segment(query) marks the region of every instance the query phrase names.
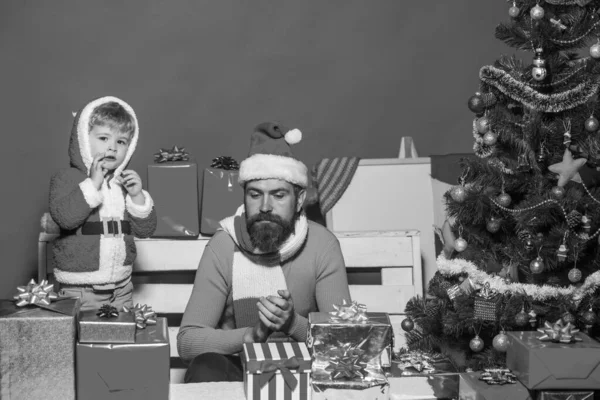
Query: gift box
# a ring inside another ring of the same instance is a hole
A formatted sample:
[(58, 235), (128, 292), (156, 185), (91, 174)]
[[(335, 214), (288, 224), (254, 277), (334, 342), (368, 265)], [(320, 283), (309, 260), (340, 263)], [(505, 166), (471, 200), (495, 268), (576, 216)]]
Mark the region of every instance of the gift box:
[(537, 393), (537, 400), (594, 400), (594, 391), (572, 391), (558, 390), (554, 391), (542, 390)]
[(77, 342), (76, 347), (77, 400), (137, 399), (160, 400), (168, 399), (169, 393), (170, 365), (170, 351), (166, 318), (157, 318), (157, 325), (149, 325), (142, 329), (136, 329), (134, 344), (83, 343)]
[[(238, 183), (238, 171), (219, 168), (205, 168), (203, 174), (203, 183), (200, 232), (205, 235), (213, 235), (220, 226), (219, 221), (234, 214), (241, 204), (243, 204), (244, 194), (243, 188)], [(213, 162), (213, 165), (222, 166), (221, 164)]]
[(527, 388), (536, 390), (549, 389), (600, 389), (600, 344), (583, 333), (574, 334), (582, 341), (568, 344), (539, 340), (543, 335), (536, 331), (517, 331), (515, 332), (507, 332), (510, 342), (507, 352), (507, 366)]
[(105, 316), (100, 311), (92, 310), (81, 311), (79, 316), (78, 329), (79, 335), (77, 340), (81, 343), (135, 343), (136, 324), (134, 314), (126, 312), (118, 312), (112, 316)]
[(183, 161), (171, 161), (157, 164), (148, 165), (148, 190), (154, 201), (157, 217), (157, 227), (153, 236), (159, 238), (190, 239), (196, 239), (199, 234), (198, 195), (198, 172), (196, 163)]
[(312, 387), (312, 400), (388, 400), (390, 397), (390, 386), (388, 382), (371, 382), (349, 381), (315, 381), (313, 378)]
[(487, 281), (485, 285), (475, 296), (474, 301), (474, 318), (489, 321), (496, 321), (500, 312), (502, 300), (502, 295), (494, 290), (490, 289), (490, 285)]
[(76, 319), (80, 304), (78, 299), (62, 299), (49, 304), (54, 311), (33, 305), (19, 307), (11, 300), (0, 300), (0, 398), (8, 400), (50, 399), (75, 400), (75, 355)]
[(532, 400), (530, 391), (520, 382), (504, 384), (503, 385), (495, 384), (490, 385), (484, 381), (480, 380), (481, 372), (475, 372), (471, 373), (461, 373), (459, 384), (459, 400)]
[(244, 343), (242, 362), (244, 373), (244, 389), (247, 400), (276, 400), (280, 399), (301, 400), (309, 400), (311, 394), (309, 385), (311, 365), (311, 357), (305, 344), (294, 342), (272, 342), (268, 343)]

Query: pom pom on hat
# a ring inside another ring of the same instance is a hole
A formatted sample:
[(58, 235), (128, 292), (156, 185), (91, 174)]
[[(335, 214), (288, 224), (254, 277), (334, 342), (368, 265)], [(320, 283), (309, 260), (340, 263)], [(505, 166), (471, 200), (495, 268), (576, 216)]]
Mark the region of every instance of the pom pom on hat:
[(292, 129), (285, 134), (285, 139), (288, 144), (292, 145), (296, 144), (300, 142), (302, 138), (302, 134), (300, 130), (296, 129)]

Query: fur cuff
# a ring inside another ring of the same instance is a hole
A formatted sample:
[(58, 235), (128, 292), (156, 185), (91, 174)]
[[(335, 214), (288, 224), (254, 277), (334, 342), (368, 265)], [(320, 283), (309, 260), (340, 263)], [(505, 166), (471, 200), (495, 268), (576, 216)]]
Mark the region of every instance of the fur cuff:
[(126, 197), (126, 207), (128, 212), (134, 217), (144, 219), (142, 218), (147, 218), (150, 214), (152, 210), (154, 204), (152, 199), (150, 195), (147, 191), (143, 190), (142, 191), (145, 201), (143, 205), (139, 205), (134, 203), (131, 198), (129, 194)]
[(87, 178), (79, 184), (79, 186), (87, 203), (92, 209), (98, 207), (103, 201), (103, 197), (102, 193), (95, 188), (91, 179), (92, 178)]
[(246, 182), (253, 180), (264, 179), (280, 179), (299, 186), (306, 188), (308, 184), (308, 173), (306, 165), (300, 161), (291, 157), (269, 154), (255, 154), (241, 162), (238, 181), (242, 185)]

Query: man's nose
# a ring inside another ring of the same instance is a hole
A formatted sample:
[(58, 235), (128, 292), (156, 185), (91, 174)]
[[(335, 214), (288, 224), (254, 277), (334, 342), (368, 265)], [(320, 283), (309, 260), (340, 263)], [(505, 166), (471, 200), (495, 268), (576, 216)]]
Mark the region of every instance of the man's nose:
[(261, 201), (260, 211), (264, 213), (266, 213), (272, 211), (272, 205), (269, 196), (264, 196), (262, 202)]

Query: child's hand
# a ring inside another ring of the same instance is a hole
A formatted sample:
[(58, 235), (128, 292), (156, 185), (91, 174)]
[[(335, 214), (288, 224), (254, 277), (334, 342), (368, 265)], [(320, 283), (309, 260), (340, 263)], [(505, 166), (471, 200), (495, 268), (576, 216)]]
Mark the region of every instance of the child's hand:
[(89, 175), (93, 183), (97, 190), (100, 190), (105, 177), (108, 172), (108, 169), (105, 169), (103, 159), (105, 157), (105, 153), (97, 153), (94, 157), (91, 165)]
[(143, 200), (138, 204), (143, 204), (144, 202), (142, 191), (142, 184), (140, 176), (136, 172), (132, 170), (124, 170), (118, 179), (123, 185), (131, 197), (135, 201), (137, 196), (142, 196), (141, 200)]

